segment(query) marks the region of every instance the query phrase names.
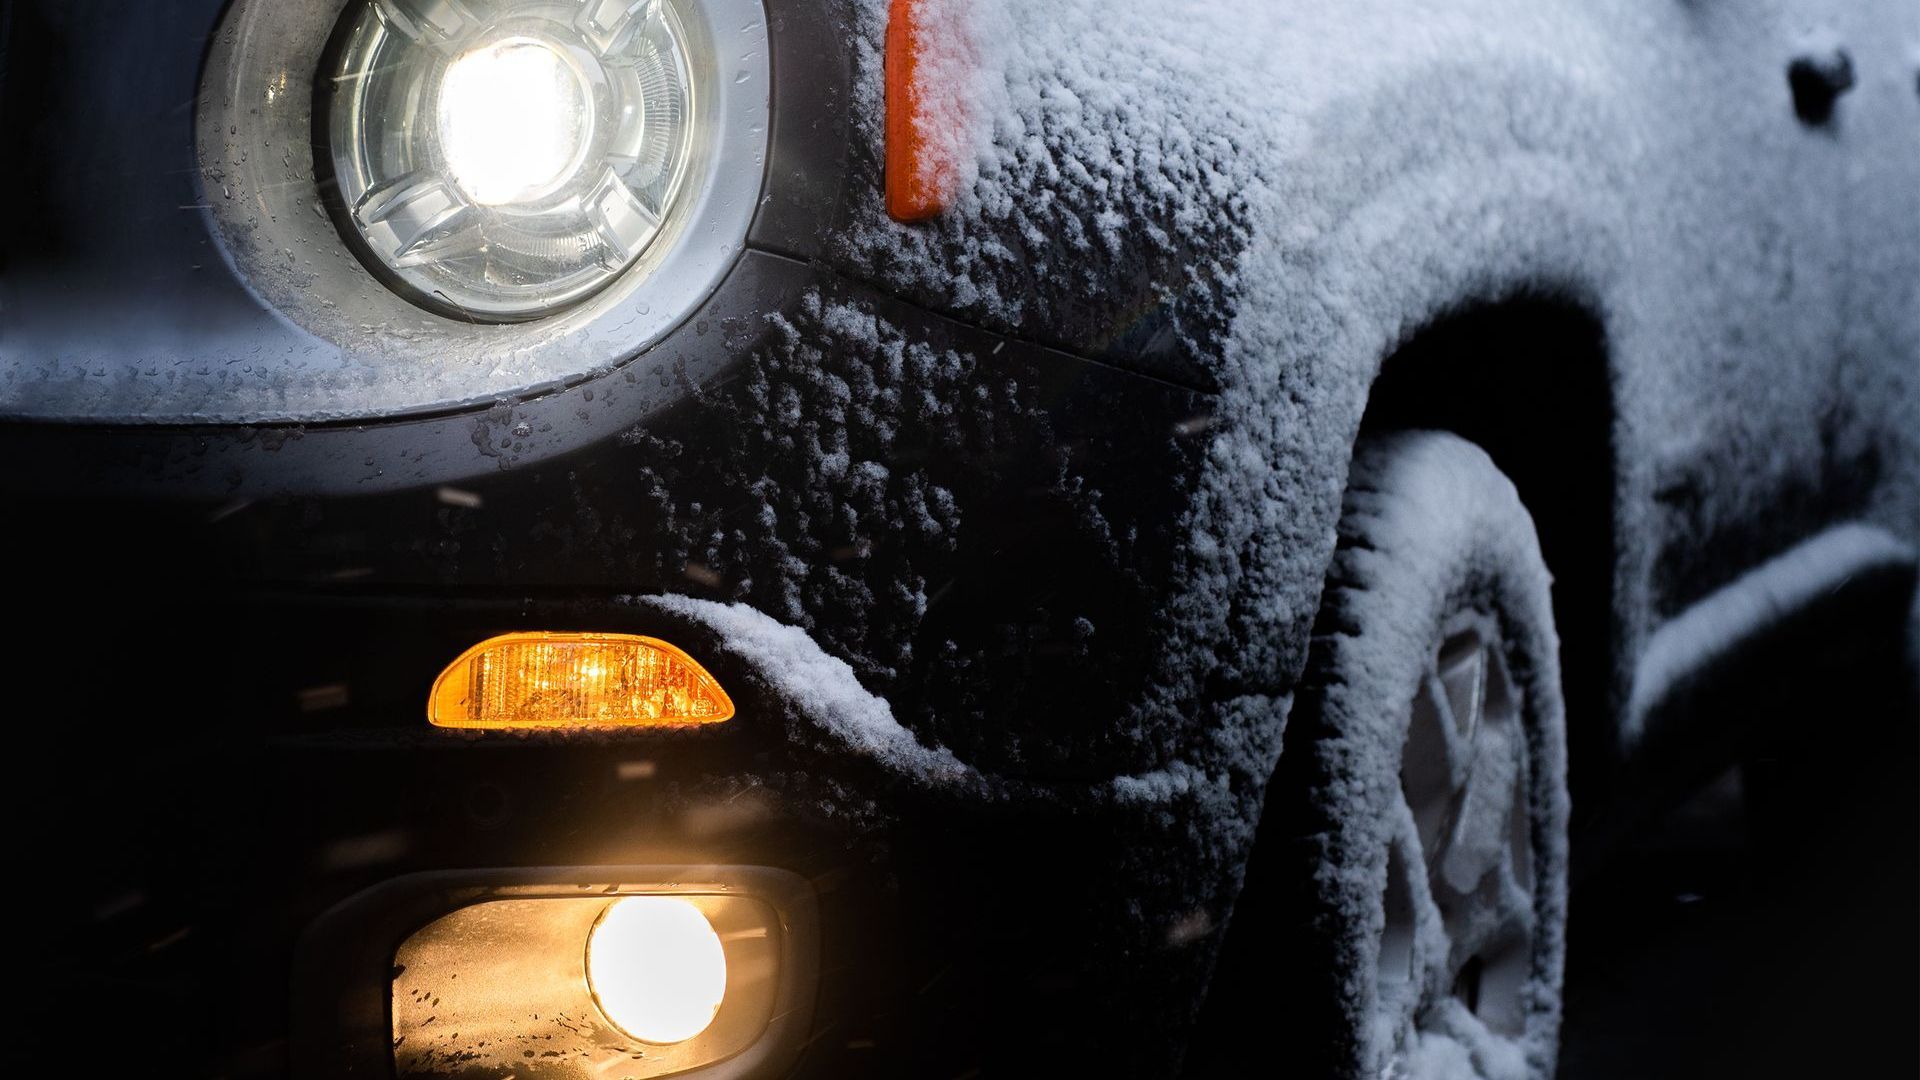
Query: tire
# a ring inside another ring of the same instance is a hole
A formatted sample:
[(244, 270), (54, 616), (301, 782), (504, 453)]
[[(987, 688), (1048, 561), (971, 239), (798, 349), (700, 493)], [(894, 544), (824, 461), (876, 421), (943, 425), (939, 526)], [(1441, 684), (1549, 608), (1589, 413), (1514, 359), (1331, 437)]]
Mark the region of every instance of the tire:
[(1553, 1072), (1557, 1048), (1565, 938), (1569, 811), (1563, 707), (1547, 573), (1530, 519), (1510, 482), (1477, 447), (1451, 435), (1415, 431), (1366, 442), (1357, 449), (1333, 562), (1279, 765), (1268, 793), (1262, 852), (1276, 861), (1277, 912), (1251, 912), (1250, 919), (1275, 918), (1277, 1019), (1286, 1031), (1274, 1054), (1295, 1076), (1544, 1078)]

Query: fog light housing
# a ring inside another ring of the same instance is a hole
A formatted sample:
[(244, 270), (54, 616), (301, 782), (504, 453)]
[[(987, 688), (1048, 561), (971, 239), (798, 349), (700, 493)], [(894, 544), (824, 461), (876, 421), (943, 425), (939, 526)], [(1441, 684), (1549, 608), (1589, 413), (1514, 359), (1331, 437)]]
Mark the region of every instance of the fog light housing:
[(393, 1069), (399, 1077), (497, 1078), (543, 1076), (561, 1080), (617, 1076), (642, 1080), (730, 1062), (744, 1075), (790, 1048), (766, 1042), (784, 1022), (778, 1009), (794, 1005), (802, 977), (791, 918), (797, 909), (696, 879), (675, 884), (586, 886), (573, 895), (500, 896), (459, 907), (414, 930), (392, 955), (389, 1007)]
[(678, 212), (694, 126), (690, 54), (673, 5), (662, 0), (359, 0), (347, 18), (329, 74), (333, 84), (328, 127), (342, 226), (363, 260), (417, 303), (457, 318), (497, 321), (535, 318), (567, 308), (601, 289), (637, 260)]
[[(289, 1059), (296, 1080), (337, 1080), (341, 1076), (457, 1077), (461, 1080), (598, 1080), (696, 1075), (703, 1080), (754, 1080), (785, 1075), (811, 1037), (821, 955), (818, 899), (810, 883), (792, 872), (768, 867), (665, 864), (436, 871), (389, 879), (342, 902), (316, 919), (301, 936), (295, 957)], [(615, 1025), (596, 1002), (587, 971), (588, 940), (607, 912), (634, 898), (680, 901), (697, 910), (724, 952), (725, 984), (719, 1008), (701, 1032), (674, 1044), (647, 1043)]]

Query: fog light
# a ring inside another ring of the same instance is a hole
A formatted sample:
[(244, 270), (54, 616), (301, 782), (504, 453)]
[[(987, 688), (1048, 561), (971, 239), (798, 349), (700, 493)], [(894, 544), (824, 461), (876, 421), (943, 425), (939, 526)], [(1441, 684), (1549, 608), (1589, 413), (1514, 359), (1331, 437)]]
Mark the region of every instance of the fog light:
[(691, 903), (675, 897), (649, 896), (625, 898), (610, 905), (594, 928), (587, 946), (587, 982), (604, 1015), (617, 1027), (642, 1041), (659, 1044), (678, 1043), (705, 1031), (719, 1011), (726, 988), (726, 962), (721, 943), (708, 919)]
[[(367, 941), (402, 940), (398, 948), (374, 948), (379, 978), (391, 978), (385, 1032), (360, 1031), (343, 1042), (377, 1048), (400, 1080), (526, 1080), (635, 1080), (680, 1075), (725, 1062), (715, 1077), (777, 1076), (806, 1036), (817, 950), (814, 908), (807, 885), (790, 874), (762, 869), (681, 867), (640, 868), (654, 883), (628, 884), (571, 876), (538, 885), (465, 885), (448, 888), (443, 874), (431, 898), (411, 906), (386, 893), (370, 898), (364, 911), (373, 922), (341, 927), (326, 949), (329, 957)], [(355, 1068), (336, 1060), (312, 1076), (383, 1074), (355, 1057)], [(419, 911), (465, 901), (422, 926)], [(336, 987), (323, 993), (326, 1001), (359, 1000)]]
[(431, 691), (428, 710), (430, 723), (440, 727), (494, 729), (661, 727), (691, 726), (725, 722), (735, 714), (731, 700), (710, 674), (682, 650), (662, 640), (630, 635), (580, 633), (519, 633), (493, 637), (466, 651), (442, 672)]
[(331, 76), (330, 141), (345, 228), (364, 260), (418, 302), (459, 318), (501, 320), (532, 318), (557, 311), (597, 291), (637, 260), (675, 215), (693, 138), (691, 61), (674, 6), (665, 0), (362, 0), (350, 11)]

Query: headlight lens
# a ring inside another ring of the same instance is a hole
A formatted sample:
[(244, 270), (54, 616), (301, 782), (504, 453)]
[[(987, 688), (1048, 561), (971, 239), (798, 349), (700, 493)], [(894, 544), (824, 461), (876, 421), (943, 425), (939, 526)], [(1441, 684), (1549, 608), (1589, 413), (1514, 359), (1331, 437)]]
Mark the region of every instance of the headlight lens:
[(347, 232), (364, 258), (416, 301), (456, 317), (502, 320), (533, 318), (566, 308), (606, 285), (639, 258), (677, 212), (693, 127), (690, 57), (672, 5), (656, 0), (362, 0), (342, 36), (329, 121), (332, 158)]

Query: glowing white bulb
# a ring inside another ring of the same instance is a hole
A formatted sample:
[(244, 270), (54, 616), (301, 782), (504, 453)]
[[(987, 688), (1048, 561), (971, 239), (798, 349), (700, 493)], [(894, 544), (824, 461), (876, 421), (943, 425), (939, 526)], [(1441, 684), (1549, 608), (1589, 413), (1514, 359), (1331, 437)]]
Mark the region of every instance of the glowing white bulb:
[(622, 275), (696, 205), (682, 198), (682, 186), (698, 179), (692, 167), (696, 133), (707, 129), (693, 93), (697, 67), (678, 14), (716, 3), (760, 10), (756, 0), (459, 0), (333, 0), (359, 11), (347, 29), (329, 112), (330, 140), (343, 224), (361, 256), (412, 301), (462, 321), (502, 321), (543, 316), (576, 304)]
[(602, 1012), (617, 1027), (642, 1041), (659, 1044), (680, 1042), (698, 1035), (711, 1024), (725, 995), (726, 961), (721, 942), (707, 918), (689, 901), (673, 897), (649, 896), (620, 899), (611, 905), (590, 933), (587, 951), (587, 979)]
[(561, 187), (579, 167), (591, 124), (589, 92), (579, 72), (552, 46), (531, 38), (512, 38), (477, 48), (457, 58), (446, 70), (440, 91), (438, 115), (442, 153), (454, 181), (473, 201), (486, 206), (533, 201)]

